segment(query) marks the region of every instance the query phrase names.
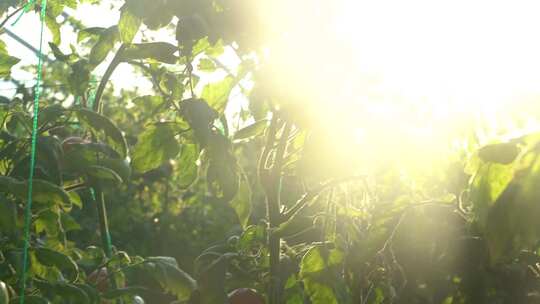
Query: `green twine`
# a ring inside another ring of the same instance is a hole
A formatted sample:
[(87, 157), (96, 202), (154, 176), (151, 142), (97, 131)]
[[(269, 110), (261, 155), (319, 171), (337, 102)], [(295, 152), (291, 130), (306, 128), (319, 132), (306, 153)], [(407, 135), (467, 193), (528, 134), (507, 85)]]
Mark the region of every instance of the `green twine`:
[[(93, 109), (93, 107), (95, 100), (95, 89), (96, 89), (93, 85), (92, 88), (89, 93), (87, 104), (87, 106), (89, 109)], [(98, 82), (93, 74), (91, 77), (90, 83), (94, 84)]]
[[(41, 0), (40, 23), (40, 38), (38, 58), (37, 80), (35, 90), (33, 112), (33, 123), (31, 139), (30, 171), (28, 181), (27, 203), (25, 207), (24, 231), (23, 263), (22, 267), (19, 303), (24, 304), (25, 300), (25, 294), (28, 265), (28, 255), (30, 244), (30, 237), (31, 213), (33, 190), (33, 181), (35, 169), (36, 155), (36, 149), (38, 125), (39, 102), (41, 91), (42, 72), (43, 64), (43, 55), (42, 51), (43, 45), (44, 20), (46, 15), (47, 0)], [(35, 4), (36, 0), (29, 0), (25, 5), (21, 13), (12, 24), (13, 27), (22, 17), (26, 13), (30, 10), (31, 6)], [(106, 246), (105, 250), (110, 258), (112, 250), (112, 243), (110, 235), (107, 230), (105, 237), (106, 241)], [(95, 98), (95, 90), (91, 89), (88, 105), (92, 108)], [(97, 203), (97, 201), (94, 189), (90, 187), (90, 190), (93, 201)], [(95, 77), (92, 77), (92, 82), (96, 82)]]
[[(20, 304), (24, 304), (28, 263), (28, 255), (30, 240), (31, 210), (32, 205), (33, 183), (36, 155), (36, 147), (38, 128), (38, 120), (39, 102), (41, 91), (42, 69), (43, 62), (42, 47), (43, 43), (44, 21), (46, 13), (47, 0), (42, 0), (41, 5), (40, 20), (41, 24), (40, 31), (40, 38), (38, 58), (37, 76), (37, 80), (35, 88), (33, 111), (33, 123), (31, 139), (30, 171), (29, 173), (28, 184), (27, 203), (25, 207), (24, 232), (23, 263), (22, 268), (21, 279)], [(31, 0), (24, 7), (24, 12), (28, 11), (30, 5), (34, 4), (35, 0)], [(20, 17), (15, 21), (15, 24)]]

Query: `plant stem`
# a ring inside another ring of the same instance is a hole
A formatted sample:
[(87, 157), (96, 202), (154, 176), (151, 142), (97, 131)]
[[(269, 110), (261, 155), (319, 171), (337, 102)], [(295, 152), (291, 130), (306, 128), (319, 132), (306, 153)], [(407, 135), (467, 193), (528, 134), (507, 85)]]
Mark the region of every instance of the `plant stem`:
[(87, 184), (83, 182), (74, 184), (64, 187), (64, 191), (69, 192), (69, 191), (73, 191), (85, 188), (87, 187)]
[(121, 57), (123, 51), (126, 47), (126, 44), (122, 44), (116, 53), (113, 59), (107, 68), (102, 78), (96, 91), (94, 104), (92, 109), (96, 112), (101, 113), (102, 109), (101, 99), (105, 88), (108, 81), (112, 75), (117, 66), (122, 62)]
[(281, 180), (281, 175), (288, 138), (291, 128), (290, 124), (286, 122), (281, 133), (279, 142), (274, 159), (270, 176), (265, 186), (266, 193), (267, 213), (267, 217), (269, 225), (268, 241), (270, 270), (269, 304), (281, 304), (281, 298), (280, 265), (280, 236), (272, 232), (280, 226), (281, 220), (280, 208)]
[(107, 257), (110, 258), (112, 255), (111, 249), (109, 245), (110, 243), (110, 236), (109, 232), (107, 215), (105, 203), (104, 194), (101, 187), (95, 187), (96, 197), (96, 204), (98, 215), (99, 224), (102, 244), (104, 250)]
[[(104, 192), (102, 190), (101, 186), (95, 187), (96, 197), (96, 204), (97, 210), (100, 229), (101, 239), (103, 248), (108, 259), (112, 258), (111, 244), (111, 240), (108, 226), (108, 222), (106, 209)], [(117, 289), (117, 283), (114, 274), (114, 270), (107, 265), (107, 272), (111, 274), (112, 278), (110, 281), (113, 289)], [(117, 303), (121, 304), (124, 302), (119, 299)]]

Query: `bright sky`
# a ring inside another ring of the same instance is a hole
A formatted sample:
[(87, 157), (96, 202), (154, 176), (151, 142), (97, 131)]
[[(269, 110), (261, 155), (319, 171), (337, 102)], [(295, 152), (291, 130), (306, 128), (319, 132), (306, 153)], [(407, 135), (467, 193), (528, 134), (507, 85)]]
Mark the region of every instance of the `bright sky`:
[(506, 114), (510, 105), (520, 114), (525, 114), (523, 106), (529, 109), (531, 100), (537, 99), (540, 95), (540, 44), (538, 37), (540, 2), (516, 0), (512, 1), (462, 0), (442, 1), (438, 0), (378, 1), (361, 1), (347, 0), (335, 33), (351, 41), (356, 52), (357, 69), (377, 80), (380, 90), (391, 95), (397, 95), (413, 103), (420, 102), (442, 115), (478, 112), (487, 116), (495, 114)]

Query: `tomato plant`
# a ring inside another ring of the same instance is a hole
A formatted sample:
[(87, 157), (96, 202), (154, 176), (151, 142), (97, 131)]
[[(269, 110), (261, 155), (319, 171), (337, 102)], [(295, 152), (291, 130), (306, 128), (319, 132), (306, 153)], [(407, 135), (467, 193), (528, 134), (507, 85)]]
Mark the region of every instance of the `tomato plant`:
[[(265, 31), (257, 31), (261, 23), (250, 1), (170, 0), (129, 0), (121, 3), (118, 22), (105, 27), (89, 27), (72, 17), (59, 21), (64, 8), (79, 9), (82, 1), (50, 1), (45, 22), (53, 37), (48, 46), (56, 61), (48, 63), (39, 118), (30, 243), (29, 283), (24, 291), (29, 303), (133, 303), (248, 304), (407, 303), (536, 303), (540, 291), (538, 201), (540, 136), (533, 134), (477, 147), (454, 163), (443, 177), (430, 178), (430, 184), (416, 187), (391, 166), (365, 175), (358, 167), (348, 123), (333, 128), (317, 123), (325, 118), (299, 109), (269, 76), (273, 63), (264, 61)], [(10, 75), (18, 60), (0, 39), (0, 77), (18, 84), (17, 94), (0, 98), (0, 304), (17, 302), (21, 274), (23, 215), (28, 184), (32, 91)], [(114, 93), (110, 79), (119, 66), (131, 66), (133, 73), (153, 86), (149, 93), (142, 94), (134, 89)], [(60, 28), (68, 27), (77, 35), (68, 54), (61, 44)], [(0, 3), (0, 15), (10, 19), (23, 3), (14, 0)], [(231, 96), (238, 91), (247, 99), (246, 107), (235, 112)], [(231, 52), (240, 63), (230, 68), (219, 60), (225, 52)], [(220, 72), (222, 77), (203, 85), (204, 73)], [(171, 39), (147, 38), (146, 33), (161, 30)], [(93, 80), (100, 67), (105, 69), (98, 82)]]

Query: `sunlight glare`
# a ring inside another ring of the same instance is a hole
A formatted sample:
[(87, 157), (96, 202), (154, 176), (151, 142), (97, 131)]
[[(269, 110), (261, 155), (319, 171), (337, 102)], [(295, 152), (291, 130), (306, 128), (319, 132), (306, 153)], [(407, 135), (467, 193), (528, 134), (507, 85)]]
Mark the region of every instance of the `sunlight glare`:
[[(298, 104), (295, 109), (305, 115), (312, 115), (329, 126), (333, 124), (354, 123), (350, 136), (364, 144), (361, 153), (371, 153), (383, 161), (402, 161), (407, 158), (430, 167), (430, 160), (442, 159), (444, 153), (455, 153), (455, 138), (469, 136), (464, 133), (479, 128), (485, 135), (478, 139), (484, 143), (509, 132), (520, 134), (515, 128), (530, 130), (540, 111), (537, 100), (540, 94), (540, 40), (536, 38), (540, 20), (537, 16), (540, 6), (537, 1), (437, 1), (425, 0), (395, 1), (391, 0), (373, 1), (341, 0), (328, 2), (320, 1), (299, 1), (293, 6), (276, 1), (270, 2), (283, 9), (270, 9), (269, 22), (279, 20), (281, 35), (274, 36), (270, 46), (269, 59), (275, 87), (281, 91), (281, 99)], [(527, 125), (513, 123), (517, 120), (528, 121)]]

